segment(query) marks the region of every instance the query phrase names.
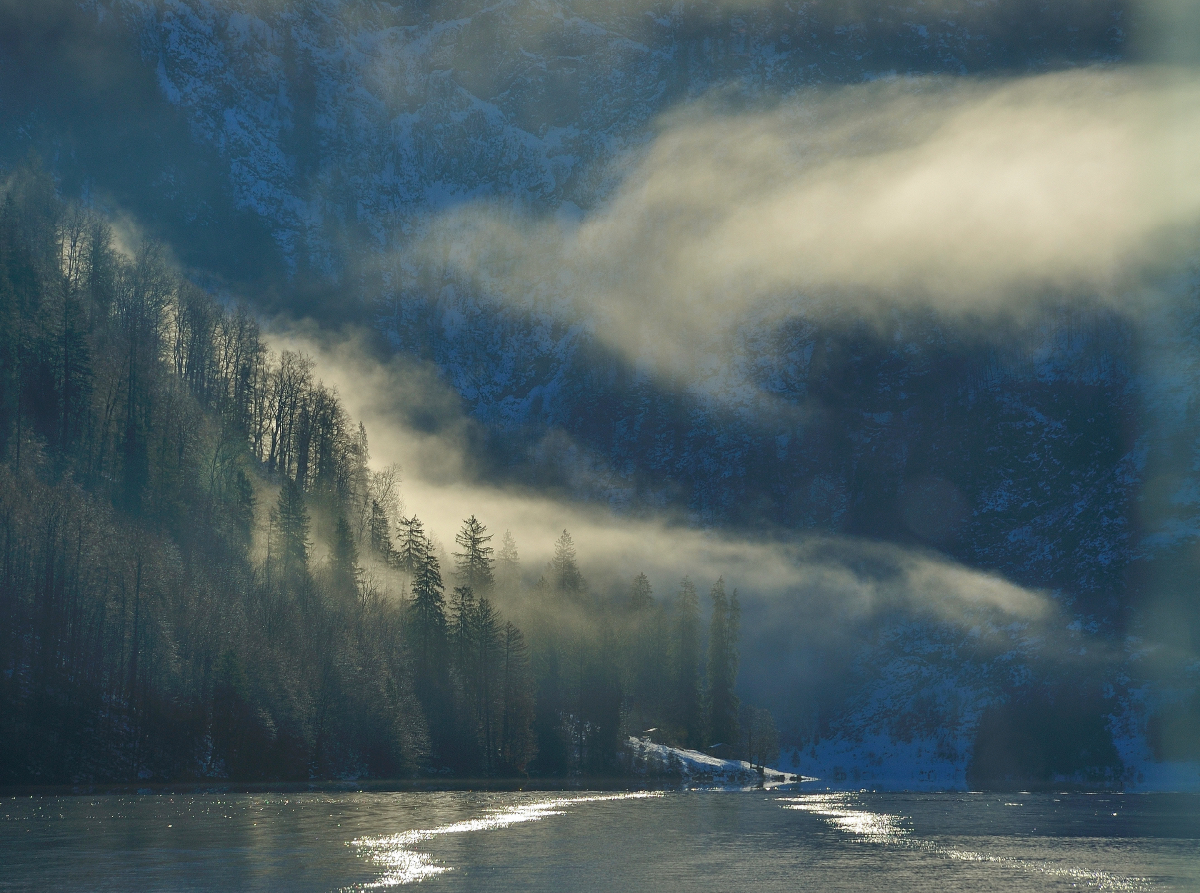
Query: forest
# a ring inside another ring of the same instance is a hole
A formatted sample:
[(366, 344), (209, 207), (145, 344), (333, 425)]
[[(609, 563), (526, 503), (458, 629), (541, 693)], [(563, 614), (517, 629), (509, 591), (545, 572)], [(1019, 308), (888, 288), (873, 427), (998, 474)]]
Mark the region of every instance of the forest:
[(763, 764), (779, 750), (770, 713), (738, 702), (739, 601), (722, 580), (699, 587), (688, 579), (657, 599), (647, 578), (630, 568), (624, 592), (592, 591), (581, 572), (573, 539), (565, 529), (540, 573), (523, 569), (514, 537), (469, 516), (447, 551), (403, 505), (399, 469), (372, 467), (365, 428), (353, 420), (304, 354), (273, 351), (249, 306), (219, 299), (187, 278), (151, 239), (125, 246), (107, 215), (85, 202), (67, 201), (36, 159), (3, 175), (0, 255), (0, 785), (193, 780), (284, 781), (453, 775), (458, 777), (601, 776), (626, 773), (625, 740), (652, 730), (658, 741), (695, 748), (713, 747)]

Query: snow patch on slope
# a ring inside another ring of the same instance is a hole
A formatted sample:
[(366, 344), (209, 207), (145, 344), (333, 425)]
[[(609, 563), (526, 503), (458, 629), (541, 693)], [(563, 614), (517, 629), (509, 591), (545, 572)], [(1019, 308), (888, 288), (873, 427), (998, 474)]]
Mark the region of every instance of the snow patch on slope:
[(811, 778), (801, 778), (792, 773), (768, 767), (761, 771), (746, 761), (725, 759), (698, 751), (657, 744), (648, 739), (630, 736), (627, 741), (627, 755), (632, 773), (649, 778), (679, 778), (686, 787), (741, 789), (772, 788), (799, 781), (816, 781)]

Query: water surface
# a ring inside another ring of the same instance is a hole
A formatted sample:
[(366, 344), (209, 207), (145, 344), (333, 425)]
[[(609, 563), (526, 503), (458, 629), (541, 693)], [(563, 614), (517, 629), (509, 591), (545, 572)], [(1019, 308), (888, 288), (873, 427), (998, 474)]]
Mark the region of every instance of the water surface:
[(650, 889), (663, 892), (738, 890), (1045, 891), (1090, 889), (1120, 891), (1200, 891), (1200, 797), (1190, 795), (978, 794), (825, 794), (804, 792), (534, 793), (407, 792), (181, 796), (166, 795), (12, 798), (0, 802), (0, 890), (357, 891), (419, 885), (428, 891), (533, 891)]

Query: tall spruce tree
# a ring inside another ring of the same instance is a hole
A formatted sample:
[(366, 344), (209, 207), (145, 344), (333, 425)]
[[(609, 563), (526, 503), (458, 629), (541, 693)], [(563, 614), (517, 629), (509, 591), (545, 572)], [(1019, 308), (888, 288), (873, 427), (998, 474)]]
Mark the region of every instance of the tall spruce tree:
[(387, 564), (392, 564), (396, 559), (389, 529), (390, 522), (385, 511), (376, 499), (372, 499), (370, 503), (369, 517), (367, 526), (368, 540), (371, 552)]
[(499, 616), (486, 596), (480, 596), (474, 607), (471, 624), (474, 651), (473, 662), (473, 680), (474, 710), (477, 733), (484, 756), (484, 770), (489, 774), (493, 773), (499, 763), (497, 748), (496, 694), (494, 681), (497, 674), (498, 647), (500, 642)]
[(308, 539), (310, 523), (302, 491), (290, 478), (284, 477), (273, 519), (279, 532), (279, 560), (282, 577), (286, 584), (294, 584), (297, 579), (306, 575), (310, 543)]
[(732, 598), (727, 597), (723, 577), (714, 584), (711, 594), (712, 604), (707, 667), (709, 731), (709, 744), (721, 743), (737, 748), (740, 736), (738, 718), (739, 701), (735, 693), (735, 687), (739, 661), (737, 644), (740, 624), (740, 608), (735, 590)]
[(765, 766), (778, 758), (780, 750), (779, 738), (772, 714), (767, 710), (747, 705), (741, 708), (741, 721), (745, 758), (754, 766)]
[(694, 584), (686, 576), (680, 585), (680, 594), (677, 602), (674, 633), (674, 717), (682, 733), (685, 744), (693, 748), (703, 746), (705, 733), (701, 687), (701, 670), (700, 611), (698, 595)]
[(651, 584), (644, 573), (639, 573), (632, 583), (630, 598), (630, 606), (633, 611), (640, 612), (650, 607), (653, 603), (653, 592)]
[(503, 630), (501, 644), (502, 698), (499, 755), (501, 771), (514, 774), (524, 774), (527, 766), (536, 754), (536, 742), (533, 728), (534, 714), (534, 701), (533, 682), (530, 671), (530, 654), (522, 632), (511, 622), (507, 622)]
[(345, 516), (339, 514), (335, 528), (330, 558), (330, 565), (333, 584), (336, 590), (342, 593), (355, 594), (359, 583), (360, 571), (358, 564), (358, 553), (351, 527)]
[(597, 774), (605, 774), (612, 771), (620, 748), (621, 708), (624, 698), (619, 674), (618, 653), (614, 632), (602, 619), (599, 629), (594, 632), (594, 640), (583, 646), (586, 663), (582, 684), (580, 718), (582, 747), (580, 756), (582, 768)]
[(545, 576), (540, 576), (534, 587), (530, 651), (530, 658), (535, 690), (534, 727), (536, 756), (534, 766), (541, 774), (560, 775), (570, 770), (570, 739), (568, 716), (571, 710), (569, 690), (570, 671), (566, 636), (557, 623), (558, 596)]
[(474, 622), (476, 603), (474, 590), (468, 585), (454, 587), (451, 603), (450, 619), (451, 623), (450, 642), (456, 667), (465, 679), (470, 676), (469, 668), (474, 649)]
[(510, 531), (506, 529), (502, 537), (500, 546), (496, 555), (496, 587), (499, 594), (508, 598), (516, 597), (520, 588), (520, 561), (516, 542)]
[(492, 565), (494, 549), (488, 545), (493, 536), (486, 532), (487, 528), (472, 515), (463, 521), (463, 525), (455, 540), (462, 551), (454, 553), (456, 561), (456, 573), (460, 583), (482, 597), (491, 591), (494, 581)]
[(652, 724), (662, 724), (661, 712), (664, 688), (670, 688), (665, 652), (668, 646), (662, 625), (662, 612), (654, 603), (652, 587), (644, 573), (639, 573), (633, 582), (628, 605), (628, 630), (626, 636), (627, 646), (623, 661), (629, 701), (628, 708), (629, 717), (640, 729)]
[[(401, 520), (399, 544), (397, 551), (398, 564), (410, 574), (409, 626), (412, 640), (415, 669), (419, 682), (426, 683), (435, 675), (435, 670), (444, 662), (447, 627), (445, 609), (444, 586), (437, 557), (433, 554), (430, 542), (425, 536), (422, 522), (415, 515)], [(427, 683), (423, 689), (428, 692)]]
[(397, 526), (398, 537), (394, 552), (395, 565), (414, 578), (425, 564), (430, 552), (430, 544), (425, 535), (423, 524), (415, 514), (408, 518), (400, 517)]
[(572, 596), (580, 595), (585, 588), (584, 581), (576, 563), (576, 549), (570, 533), (565, 528), (555, 544), (554, 553), (550, 566), (551, 584), (559, 595)]

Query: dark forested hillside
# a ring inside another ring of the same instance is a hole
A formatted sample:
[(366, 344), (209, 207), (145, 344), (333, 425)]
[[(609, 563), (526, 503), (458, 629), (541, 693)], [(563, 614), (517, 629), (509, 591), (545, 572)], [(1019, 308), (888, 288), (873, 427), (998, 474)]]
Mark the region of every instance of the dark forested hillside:
[[(399, 607), (358, 586), (345, 553), (325, 562), (310, 561), (309, 512), (345, 523), (365, 496), (366, 443), (331, 393), (313, 379), (311, 364), (293, 354), (271, 357), (246, 311), (228, 312), (173, 271), (155, 244), (141, 245), (130, 258), (117, 249), (110, 224), (94, 211), (60, 202), (49, 178), (34, 167), (17, 172), (8, 182), (0, 222), (0, 436), (5, 458), (0, 486), (3, 695), (0, 710), (0, 765), (6, 782), (224, 774), (240, 777), (297, 777), (355, 770), (390, 775), (422, 766), (428, 751), (426, 724), (413, 695)], [(262, 543), (256, 540), (260, 502), (274, 502), (271, 481), (286, 483)]]
[(415, 517), (398, 512), (395, 469), (371, 470), (366, 436), (300, 353), (272, 354), (247, 309), (228, 309), (176, 272), (155, 243), (122, 247), (102, 213), (60, 199), (50, 178), (35, 162), (7, 176), (0, 213), (0, 775), (0, 783), (219, 777), (248, 780), (407, 775), (428, 769), (494, 775), (617, 771), (623, 734), (655, 725), (666, 739), (703, 746), (713, 735), (738, 741), (737, 596), (715, 586), (707, 665), (702, 659), (700, 603), (687, 581), (678, 600), (656, 601), (644, 576), (636, 578), (628, 595), (601, 597), (588, 591), (566, 530), (534, 592), (524, 591), (516, 544), (507, 533), (497, 550), (484, 523), (467, 518), (449, 557)]

